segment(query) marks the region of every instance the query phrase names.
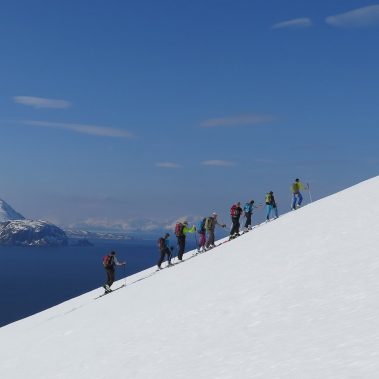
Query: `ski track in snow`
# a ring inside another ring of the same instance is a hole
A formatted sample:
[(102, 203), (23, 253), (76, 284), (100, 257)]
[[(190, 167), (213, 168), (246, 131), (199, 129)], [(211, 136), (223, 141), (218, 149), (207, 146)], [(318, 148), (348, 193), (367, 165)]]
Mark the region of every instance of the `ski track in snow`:
[[(378, 250), (379, 204), (377, 198), (379, 181), (378, 177), (279, 217), (274, 222), (264, 223), (238, 238), (201, 254), (186, 253), (184, 262), (158, 272), (153, 267), (127, 278), (125, 288), (95, 300), (103, 289), (98, 289), (0, 329), (0, 376), (7, 379), (44, 378), (96, 379), (114, 377), (144, 378), (239, 379), (249, 378), (312, 379), (379, 378), (379, 257)], [(113, 284), (115, 288), (125, 283), (125, 278)]]

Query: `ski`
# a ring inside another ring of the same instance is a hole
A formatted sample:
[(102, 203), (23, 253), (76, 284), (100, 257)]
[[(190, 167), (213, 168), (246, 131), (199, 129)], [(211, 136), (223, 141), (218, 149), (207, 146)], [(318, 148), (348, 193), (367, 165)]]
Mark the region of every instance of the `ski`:
[(107, 295), (112, 293), (113, 292), (114, 292), (126, 286), (125, 285), (124, 283), (122, 286), (121, 284), (121, 286), (114, 289), (108, 292), (106, 292), (96, 297), (95, 300)]

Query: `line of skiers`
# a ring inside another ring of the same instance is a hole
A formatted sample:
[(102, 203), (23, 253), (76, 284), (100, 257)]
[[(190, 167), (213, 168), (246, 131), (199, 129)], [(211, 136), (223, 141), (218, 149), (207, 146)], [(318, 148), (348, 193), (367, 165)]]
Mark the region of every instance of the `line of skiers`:
[[(213, 248), (215, 245), (215, 230), (216, 226), (225, 228), (226, 224), (218, 222), (217, 213), (213, 212), (211, 216), (203, 218), (198, 224), (196, 228), (195, 224), (190, 228), (187, 221), (177, 222), (175, 228), (175, 235), (177, 239), (178, 253), (177, 257), (179, 261), (183, 261), (183, 255), (185, 251), (186, 237), (188, 233), (199, 233), (199, 239), (197, 248), (198, 252), (203, 252)], [(240, 202), (233, 204), (230, 210), (230, 215), (232, 223), (229, 238), (229, 240), (236, 238), (240, 235), (240, 219), (243, 214), (245, 218), (244, 233), (252, 229), (252, 217), (254, 209), (258, 209), (262, 204), (255, 205), (255, 201), (251, 200), (242, 207)], [(107, 281), (103, 286), (106, 293), (111, 292), (111, 287), (115, 278), (115, 266), (120, 266), (125, 265), (125, 262), (119, 262), (116, 257), (116, 252), (113, 251), (103, 258), (103, 264), (106, 271)], [(169, 241), (170, 234), (166, 233), (164, 236), (158, 239), (158, 247), (160, 252), (160, 256), (157, 265), (159, 270), (166, 257), (170, 267), (174, 248)], [(292, 197), (291, 209), (295, 210), (301, 206), (303, 199), (300, 190), (310, 188), (303, 185), (297, 177), (291, 187)], [(269, 221), (273, 212), (275, 219), (279, 217), (278, 210), (273, 191), (269, 191), (265, 196), (266, 214), (266, 221)]]
[[(175, 235), (177, 239), (178, 253), (178, 260), (182, 261), (185, 248), (186, 234), (198, 232), (199, 238), (197, 244), (197, 248), (198, 252), (203, 252), (212, 248), (215, 246), (215, 229), (216, 225), (225, 228), (226, 225), (217, 221), (217, 213), (214, 212), (210, 217), (203, 218), (195, 228), (194, 224), (190, 229), (187, 221), (181, 222), (177, 222), (175, 228)], [(258, 209), (262, 204), (255, 205), (255, 201), (251, 200), (242, 207), (240, 202), (233, 204), (230, 210), (230, 215), (232, 223), (229, 238), (229, 240), (236, 238), (240, 235), (240, 219), (242, 215), (245, 217), (244, 232), (252, 229), (252, 217), (254, 209)], [(162, 237), (158, 240), (158, 244), (160, 252), (160, 256), (157, 265), (160, 270), (162, 264), (166, 257), (169, 265), (172, 265), (171, 261), (172, 257), (173, 247), (170, 243), (169, 236), (167, 232), (164, 237)], [(303, 198), (300, 190), (306, 188), (297, 177), (291, 187), (293, 199), (292, 200), (291, 209), (294, 210), (301, 206)], [(273, 191), (269, 191), (265, 196), (266, 214), (266, 221), (270, 221), (273, 212), (275, 219), (279, 217), (278, 210)]]

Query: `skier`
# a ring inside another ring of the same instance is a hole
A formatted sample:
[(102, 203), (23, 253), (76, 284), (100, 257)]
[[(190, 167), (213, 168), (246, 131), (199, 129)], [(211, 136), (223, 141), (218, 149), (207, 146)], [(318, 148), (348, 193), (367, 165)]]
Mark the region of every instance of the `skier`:
[(213, 247), (214, 247), (215, 241), (215, 235), (214, 233), (216, 225), (218, 225), (223, 228), (227, 227), (226, 226), (225, 224), (220, 224), (217, 219), (217, 213), (213, 212), (211, 216), (206, 219), (205, 223), (205, 227), (207, 234), (207, 239), (205, 247), (205, 250), (207, 250)]
[(116, 253), (115, 251), (111, 251), (110, 253), (103, 258), (103, 265), (106, 271), (107, 278), (107, 282), (103, 286), (104, 290), (105, 288), (105, 293), (107, 293), (112, 292), (111, 288), (110, 288), (114, 282), (115, 278), (115, 266), (125, 266), (127, 262), (119, 262), (116, 257)]
[(198, 223), (197, 227), (197, 231), (199, 235), (199, 242), (197, 250), (199, 252), (203, 252), (205, 251), (206, 235), (206, 231), (205, 226), (206, 218), (204, 218)]
[(244, 206), (244, 214), (246, 219), (245, 226), (244, 224), (245, 231), (251, 230), (251, 223), (252, 223), (251, 219), (253, 211), (254, 208), (258, 208), (255, 206), (254, 205), (254, 200), (249, 201), (251, 202), (247, 202)]
[(176, 225), (175, 230), (175, 235), (177, 236), (178, 246), (178, 258), (181, 262), (182, 261), (185, 248), (186, 234), (189, 233), (194, 233), (196, 230), (196, 228), (193, 224), (192, 228), (188, 228), (188, 223), (189, 222), (185, 221), (182, 223), (178, 222)]
[(301, 189), (305, 189), (305, 186), (301, 183), (299, 179), (297, 178), (292, 185), (291, 190), (292, 188), (292, 193), (293, 197), (291, 210), (295, 210), (300, 207), (303, 199), (302, 193), (301, 195), (300, 191)]
[(265, 200), (266, 208), (266, 221), (268, 221), (270, 220), (271, 212), (272, 211), (274, 210), (275, 214), (275, 219), (278, 218), (278, 211), (274, 196), (273, 191), (270, 191), (270, 192), (266, 194)]
[(230, 212), (232, 223), (229, 240), (236, 238), (239, 234), (240, 222), (239, 223), (240, 217), (243, 211), (241, 207), (240, 206), (240, 202), (238, 202), (232, 206), (230, 210)]
[(170, 246), (169, 235), (170, 237), (169, 233), (166, 233), (165, 236), (158, 239), (158, 245), (160, 252), (160, 257), (157, 264), (159, 270), (160, 268), (161, 270), (161, 265), (163, 262), (166, 256), (167, 256), (168, 262), (169, 267), (173, 264), (171, 263), (172, 253), (173, 247)]

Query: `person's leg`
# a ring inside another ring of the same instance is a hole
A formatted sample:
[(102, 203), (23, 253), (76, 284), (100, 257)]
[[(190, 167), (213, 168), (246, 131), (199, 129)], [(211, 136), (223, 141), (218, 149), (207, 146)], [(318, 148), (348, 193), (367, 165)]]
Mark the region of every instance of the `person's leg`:
[(275, 218), (278, 218), (278, 209), (276, 205), (274, 209), (275, 214)]
[(301, 204), (303, 200), (302, 194), (299, 192), (298, 195), (298, 201), (297, 202), (298, 206), (301, 206)]
[(164, 260), (165, 255), (166, 253), (165, 249), (161, 249), (160, 252), (160, 257), (157, 263), (158, 268), (161, 268), (161, 265)]
[(107, 283), (109, 287), (110, 288), (114, 282), (115, 278), (115, 270), (113, 269), (107, 269), (108, 281)]
[(185, 236), (181, 236), (179, 237), (178, 238), (178, 246), (179, 244), (178, 259), (181, 260), (182, 260), (185, 248)]
[(169, 265), (171, 265), (171, 262), (172, 254), (170, 249), (166, 247), (164, 251), (165, 255), (167, 255), (168, 266)]
[(205, 244), (206, 240), (205, 237), (205, 233), (201, 233), (200, 235), (199, 244), (199, 249), (203, 248)]
[(246, 213), (246, 217), (245, 228), (248, 229), (249, 227), (250, 225), (251, 227), (251, 213)]
[(209, 245), (207, 247), (211, 246), (212, 244), (214, 247), (215, 241), (215, 237), (214, 230), (210, 230), (209, 233)]
[(272, 205), (268, 204), (266, 206), (266, 220), (269, 220), (270, 218), (271, 213)]
[(296, 209), (297, 196), (296, 195), (298, 194), (294, 193), (293, 194), (292, 205), (291, 209), (294, 209), (292, 210)]

